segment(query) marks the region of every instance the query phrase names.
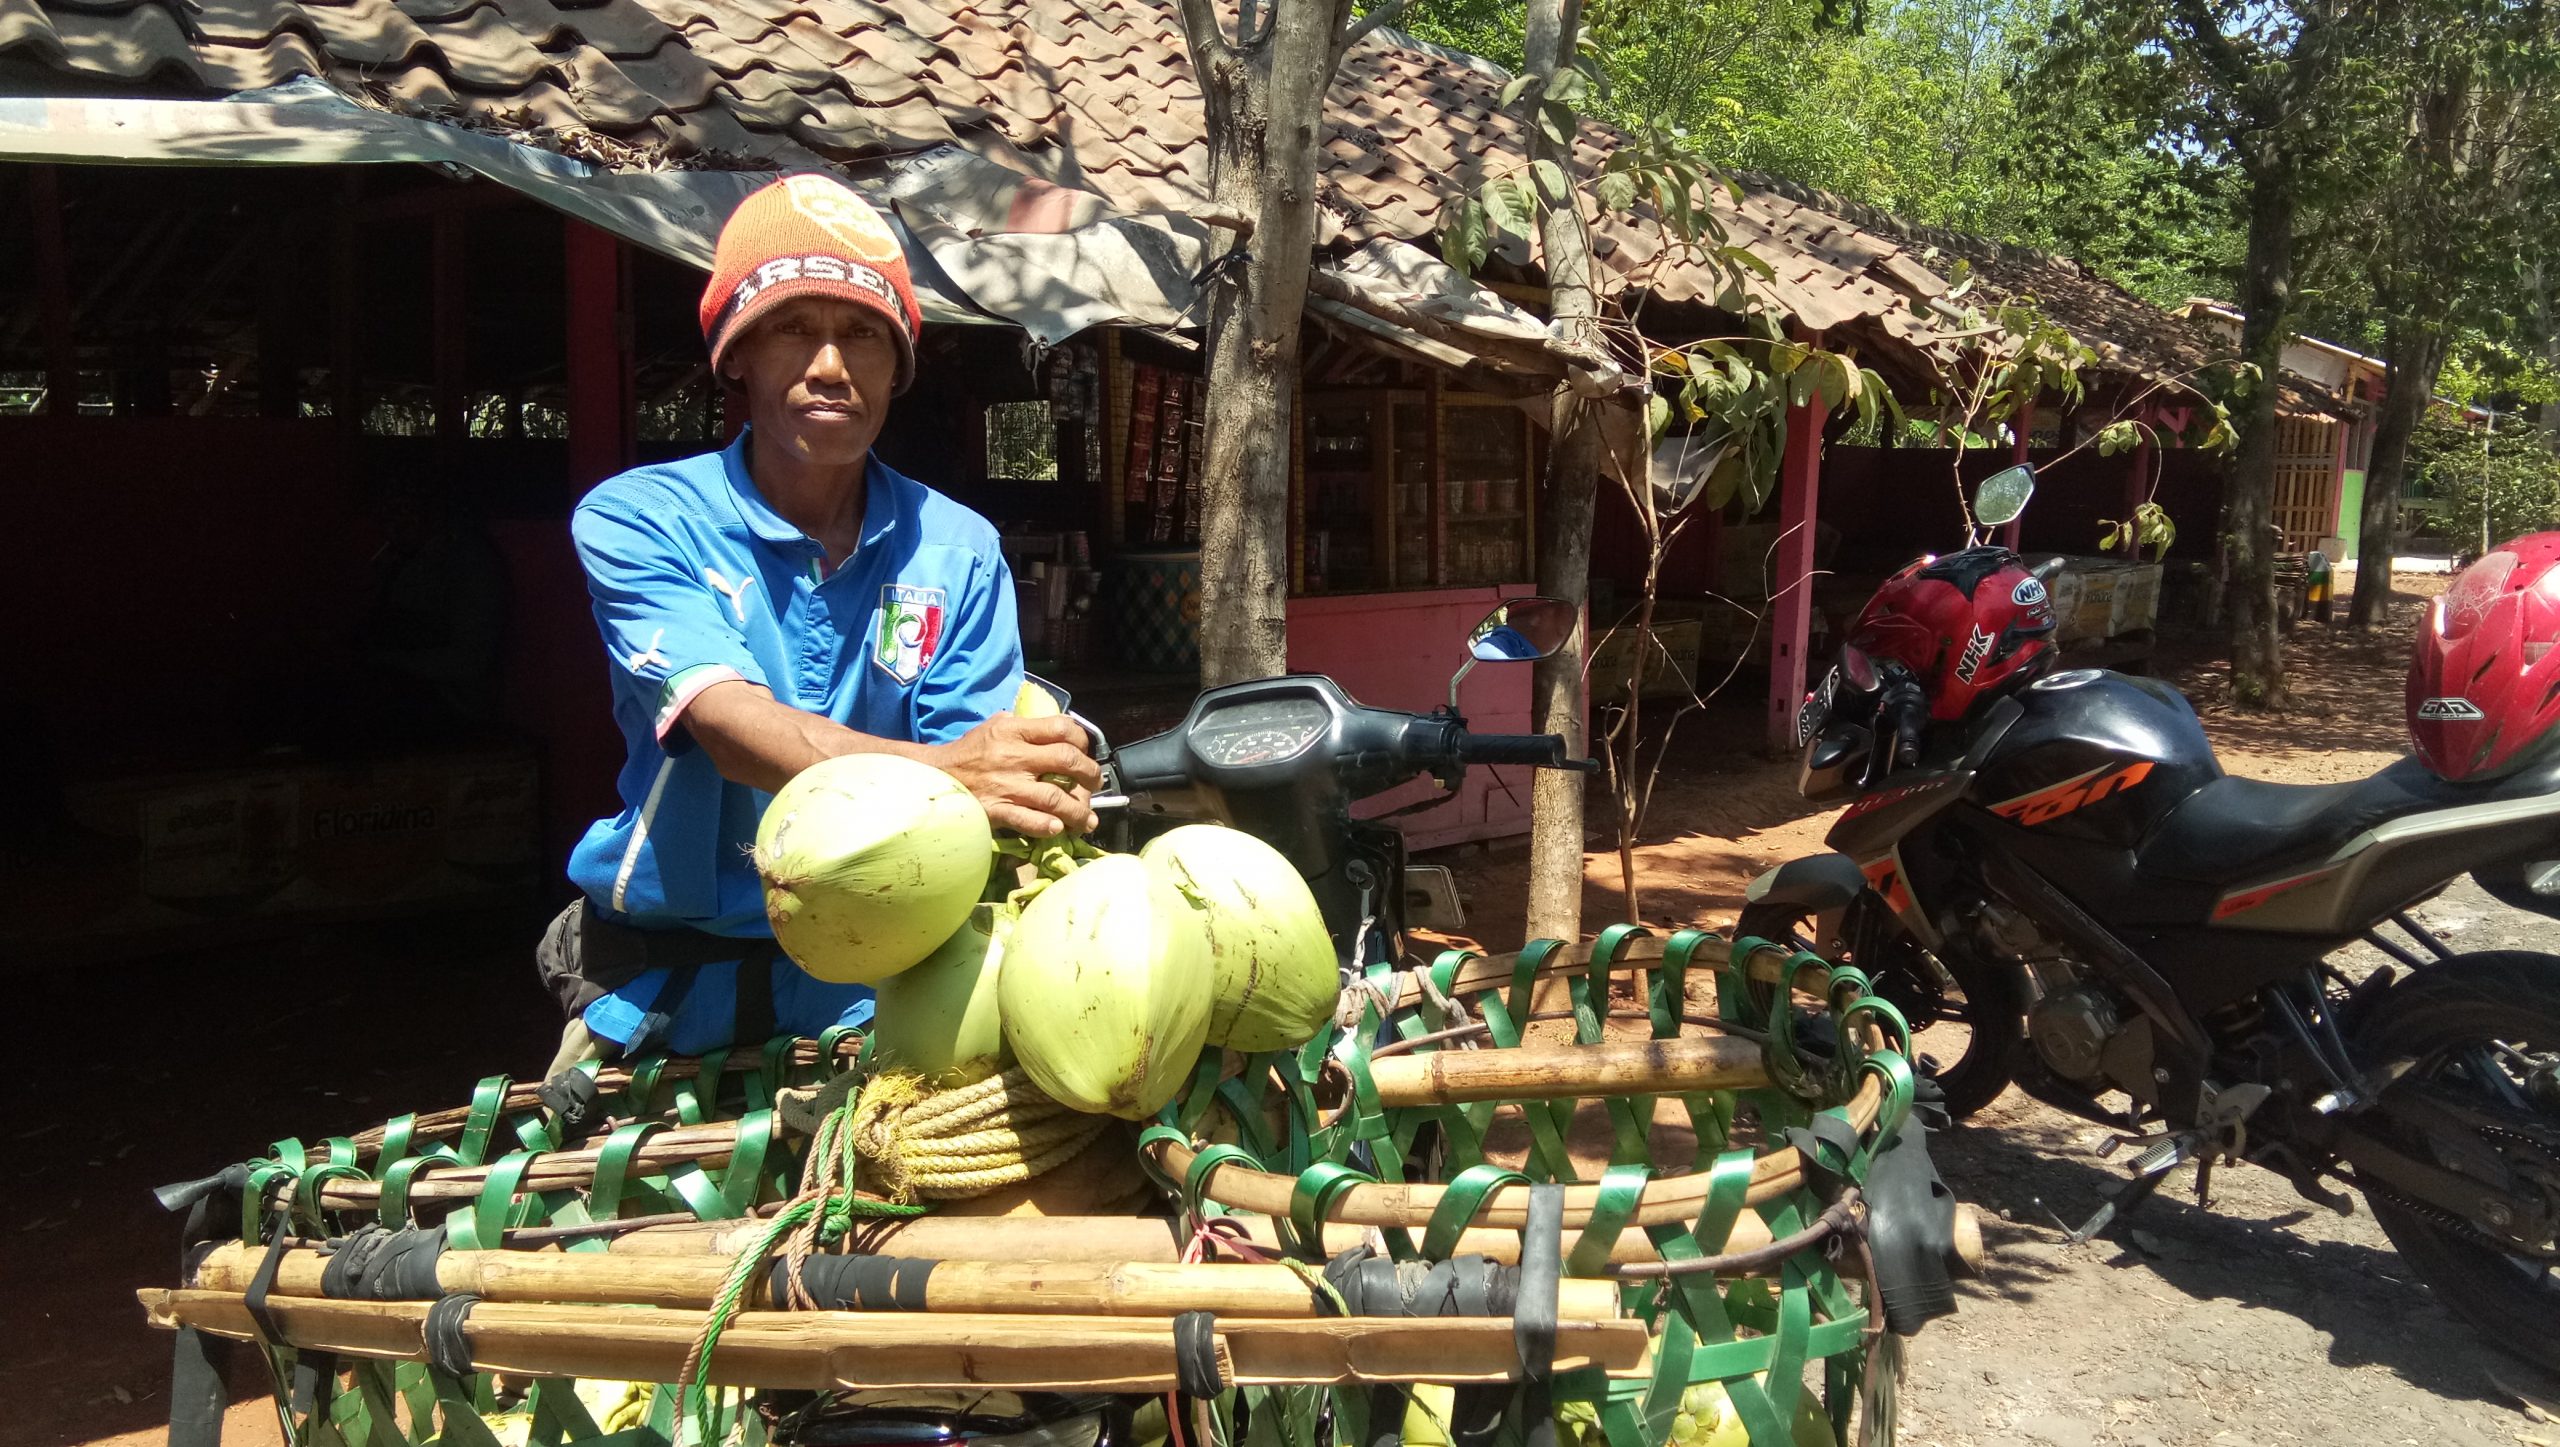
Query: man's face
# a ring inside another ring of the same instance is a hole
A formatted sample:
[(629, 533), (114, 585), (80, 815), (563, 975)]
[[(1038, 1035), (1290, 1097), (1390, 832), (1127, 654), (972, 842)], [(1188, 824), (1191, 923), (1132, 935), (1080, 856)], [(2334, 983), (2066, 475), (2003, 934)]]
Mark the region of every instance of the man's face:
[(750, 419), (760, 435), (811, 466), (848, 466), (862, 462), (884, 424), (897, 370), (898, 346), (891, 323), (877, 309), (831, 298), (797, 297), (783, 303), (732, 344), (723, 362), (724, 371), (745, 388)]

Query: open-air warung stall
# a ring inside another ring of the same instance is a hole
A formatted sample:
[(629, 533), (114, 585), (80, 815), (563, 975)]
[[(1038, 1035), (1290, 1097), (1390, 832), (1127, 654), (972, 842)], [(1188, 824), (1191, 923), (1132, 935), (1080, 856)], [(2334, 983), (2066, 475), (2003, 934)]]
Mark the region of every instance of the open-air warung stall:
[[(1170, 5), (603, 5), (563, 9), (341, 5), (69, 7), (14, 0), (0, 8), (0, 151), (11, 289), (0, 344), (34, 509), (60, 507), (110, 475), (176, 520), (253, 529), (269, 566), (168, 578), (170, 594), (219, 601), (184, 654), (207, 727), (183, 749), (119, 736), (116, 719), (63, 702), (37, 724), (67, 786), (53, 808), (131, 884), (93, 936), (142, 938), (201, 925), (204, 898), (247, 899), (261, 912), (358, 909), (397, 870), (444, 894), (526, 887), (603, 794), (594, 702), (561, 520), (581, 489), (629, 462), (700, 448), (731, 425), (687, 335), (685, 309), (716, 224), (762, 168), (825, 165), (891, 204), (926, 303), (924, 369), (883, 450), (1007, 528), (1036, 658), (1132, 727), (1178, 712), (1189, 662), (1200, 271), (1227, 236), (1187, 218), (1206, 190), (1200, 107)], [(1421, 703), (1438, 666), (1422, 652), (1532, 574), (1545, 390), (1562, 368), (1542, 345), (1535, 259), (1497, 253), (1475, 287), (1432, 264), (1433, 233), (1451, 196), (1522, 151), (1494, 66), (1380, 30), (1345, 62), (1325, 153), (1320, 268), (1300, 413), (1291, 561), (1293, 665), (1334, 670), (1364, 699)], [(342, 732), (367, 771), (248, 767), (293, 732), (255, 714), (249, 682), (348, 641), (380, 498), (423, 491), (503, 558), (502, 635), (480, 686), (497, 772), (446, 762), (389, 783), (408, 745), (369, 738), (368, 708)], [(1677, 251), (1641, 214), (1605, 225), (1598, 251), (1670, 339), (1731, 332), (1728, 285), (1916, 389), (1928, 372), (1931, 322), (1909, 303), (1939, 284), (1903, 245), (1765, 188), (1714, 200), (1731, 237), (1769, 265), (1737, 279)], [(364, 832), (376, 884), (313, 883), (302, 795), (357, 800), (365, 818), (477, 819), (472, 841)], [(1524, 828), (1522, 781), (1487, 769), (1464, 797), (1408, 821), (1419, 845)], [(1480, 723), (1526, 719), (1521, 681), (1477, 677), (1461, 702)], [(1802, 618), (1779, 618), (1773, 697), (1801, 689)], [(73, 634), (50, 642), (73, 675), (103, 655)], [(183, 488), (150, 463), (174, 450), (199, 461)], [(1582, 149), (1595, 162), (1614, 136), (1588, 125)], [(294, 496), (246, 484), (282, 467)], [(1811, 554), (1789, 543), (1774, 562), (1800, 574)], [(458, 812), (452, 794), (506, 801)]]

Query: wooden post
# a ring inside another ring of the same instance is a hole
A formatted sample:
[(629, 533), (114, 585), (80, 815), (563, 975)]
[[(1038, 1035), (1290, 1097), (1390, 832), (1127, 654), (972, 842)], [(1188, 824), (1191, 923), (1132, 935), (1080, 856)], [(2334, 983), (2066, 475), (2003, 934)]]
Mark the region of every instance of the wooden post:
[(467, 433), (466, 355), (467, 321), (465, 214), (454, 210), (439, 210), (430, 222), (431, 250), (430, 291), (431, 322), (431, 349), (436, 435), (441, 441), (460, 441)]
[[(2022, 404), (2011, 422), (2013, 437), (2012, 464), (2027, 464), (2030, 454), (2030, 438), (2034, 422), (2034, 403), (2030, 400)], [(2001, 544), (2014, 552), (2019, 548), (2022, 523), (2021, 519), (2014, 519), (2002, 529)]]
[(1796, 717), (1806, 693), (1815, 525), (1817, 517), (1824, 403), (1820, 396), (1789, 411), (1786, 448), (1781, 466), (1781, 533), (1777, 544), (1772, 594), (1771, 664), (1766, 726), (1768, 745), (1781, 753), (1795, 748)]
[(57, 167), (47, 164), (30, 166), (30, 197), (34, 242), (35, 272), (46, 381), (46, 413), (58, 417), (77, 416), (80, 384), (78, 372), (74, 313), (61, 208)]
[[(2326, 509), (2327, 524), (2322, 536), (2340, 535), (2344, 520), (2341, 515), (2344, 493), (2344, 480), (2351, 438), (2358, 424), (2344, 419), (2336, 419), (2331, 424), (2336, 437)], [(2340, 560), (2332, 558), (2333, 564)]]
[(579, 492), (631, 465), (636, 431), (630, 339), (627, 268), (623, 245), (617, 237), (573, 220), (564, 220), (567, 281), (567, 411), (570, 482)]

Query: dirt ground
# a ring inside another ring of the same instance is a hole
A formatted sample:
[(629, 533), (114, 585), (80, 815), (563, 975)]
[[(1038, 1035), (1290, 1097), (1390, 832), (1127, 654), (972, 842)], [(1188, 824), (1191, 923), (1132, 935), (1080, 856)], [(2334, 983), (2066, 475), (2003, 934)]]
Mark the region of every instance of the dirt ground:
[[(229, 951), (81, 975), (14, 975), (18, 1020), (46, 1022), (13, 1055), (19, 1102), (0, 1131), (22, 1206), (0, 1231), (0, 1447), (135, 1447), (160, 1440), (166, 1415), (167, 1339), (143, 1327), (131, 1291), (175, 1279), (174, 1228), (147, 1190), (258, 1153), (287, 1130), (310, 1140), (403, 1110), (461, 1102), (483, 1074), (540, 1069), (555, 1021), (525, 962), (538, 917), (311, 933), (288, 950)], [(2441, 1310), (2400, 1264), (2368, 1215), (2334, 1218), (2262, 1172), (2221, 1171), (2211, 1212), (2173, 1185), (2107, 1242), (2066, 1248), (2054, 1217), (2083, 1218), (2118, 1172), (2089, 1151), (2098, 1131), (2013, 1094), (1935, 1145), (1943, 1174), (1982, 1210), (1995, 1254), (1987, 1277), (1964, 1286), (1961, 1311), (1913, 1341), (1902, 1440), (1956, 1447), (2312, 1442), (2560, 1447), (2560, 1426), (2532, 1416), (2521, 1396), (2560, 1405), (2560, 1384), (2500, 1354)], [(1793, 794), (1791, 766), (1766, 763), (1722, 735), (1750, 725), (1740, 716), (1695, 727), (1662, 787), (1639, 860), (1644, 917), (1659, 923), (1727, 923), (1751, 876), (1818, 845), (1829, 818)], [(2195, 696), (2232, 772), (2305, 782), (2369, 774), (2402, 750), (2400, 679), (2419, 604), (2409, 599), (2394, 627), (2364, 644), (2306, 625), (2291, 647), (2301, 709), (2272, 719), (2232, 715), (2203, 660), (2170, 656), (2164, 668)], [(2560, 928), (2457, 886), (2420, 913), (2459, 944), (2560, 949)], [(1516, 847), (1457, 856), (1474, 936), (1518, 940), (1526, 851)], [(226, 1425), (231, 1447), (263, 1447), (277, 1438), (269, 1408), (244, 1400)], [(1618, 911), (1615, 854), (1593, 853), (1589, 921)]]

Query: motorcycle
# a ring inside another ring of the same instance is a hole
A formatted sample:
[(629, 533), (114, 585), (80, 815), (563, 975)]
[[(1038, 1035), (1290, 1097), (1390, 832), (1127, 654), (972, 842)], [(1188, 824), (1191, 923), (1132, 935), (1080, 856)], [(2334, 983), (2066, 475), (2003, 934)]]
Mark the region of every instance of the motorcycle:
[[(1364, 707), (1322, 675), (1287, 675), (1224, 686), (1201, 693), (1179, 727), (1116, 749), (1097, 725), (1074, 714), (1070, 693), (1047, 680), (1034, 680), (1085, 728), (1107, 789), (1093, 801), (1103, 820), (1097, 840), (1115, 853), (1133, 850), (1156, 834), (1185, 823), (1218, 822), (1249, 831), (1282, 851), (1307, 879), (1334, 939), (1346, 983), (1376, 964), (1401, 960), (1406, 930), (1462, 926), (1458, 895), (1445, 867), (1411, 865), (1390, 816), (1355, 820), (1353, 805), (1428, 774), (1443, 790), (1411, 808), (1428, 808), (1455, 792), (1472, 764), (1588, 770), (1597, 764), (1570, 758), (1561, 736), (1474, 734), (1457, 708), (1459, 684), (1478, 663), (1533, 662), (1569, 640), (1577, 615), (1571, 604), (1525, 597), (1500, 603), (1473, 629), (1445, 706), (1428, 714)], [(916, 1447), (920, 1444), (1001, 1443), (1005, 1447), (1114, 1447), (1164, 1438), (1161, 1399), (1076, 1395), (906, 1392), (795, 1396), (777, 1415), (773, 1441), (798, 1447)]]
[[(1956, 1114), (1979, 1110), (2014, 1080), (2038, 1098), (2115, 1130), (2104, 1151), (2135, 1143), (2130, 1177), (2072, 1237), (2087, 1240), (2193, 1160), (2203, 1201), (2217, 1163), (2250, 1162), (2279, 1171), (2306, 1197), (2343, 1214), (2360, 1191), (2402, 1256), (2456, 1310), (2529, 1359), (2560, 1369), (2560, 956), (2518, 951), (2455, 952), (2408, 913), (2466, 872), (2507, 901), (2560, 918), (2560, 756), (2485, 782), (2452, 782), (2410, 757), (2350, 784), (2290, 785), (2226, 776), (2187, 698), (2162, 682), (2092, 669), (2051, 670), (2046, 576), (2003, 548), (1976, 546), (1905, 568), (1870, 603), (1799, 717), (1800, 791), (1815, 802), (1848, 801), (1821, 854), (1778, 866), (1751, 885), (1739, 934), (1807, 945), (1861, 966), (1904, 1011)], [(2017, 467), (1984, 482), (1974, 512), (1986, 528), (2014, 520), (2034, 491), (2032, 470)], [(2329, 963), (2332, 952), (2361, 939), (2397, 961), (2358, 981)]]

